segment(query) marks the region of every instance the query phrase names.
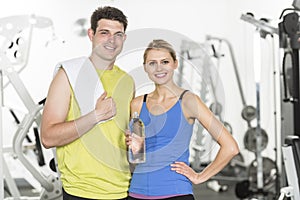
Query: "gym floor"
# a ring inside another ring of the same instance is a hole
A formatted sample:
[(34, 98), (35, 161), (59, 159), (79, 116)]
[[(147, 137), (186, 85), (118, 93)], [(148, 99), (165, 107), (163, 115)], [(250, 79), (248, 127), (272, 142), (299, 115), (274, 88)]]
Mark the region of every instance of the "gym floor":
[[(199, 185), (195, 185), (193, 186), (194, 190), (194, 195), (196, 200), (242, 200), (236, 196), (235, 192), (236, 182), (232, 181), (219, 181), (220, 185), (225, 186), (227, 186), (227, 190), (218, 192), (213, 190), (209, 187), (208, 186), (209, 182), (204, 183)], [(28, 182), (25, 181), (27, 180), (22, 179), (18, 179), (17, 182), (22, 196), (32, 196), (30, 197), (38, 196), (39, 194), (35, 192)], [(275, 196), (268, 196), (270, 197), (265, 197), (264, 200), (271, 200), (278, 199), (273, 197)], [(250, 198), (245, 198), (248, 199), (256, 199), (254, 198), (248, 197)], [(5, 196), (7, 197), (7, 193)]]
[(227, 185), (227, 187), (228, 187), (226, 191), (217, 192), (213, 190), (206, 185), (209, 183), (206, 183), (198, 185), (194, 185), (194, 195), (196, 200), (236, 200), (240, 199), (236, 197), (235, 192), (235, 182), (223, 182), (222, 185)]
[[(197, 185), (193, 185), (195, 199), (198, 200), (240, 200), (242, 199), (237, 197), (235, 192), (237, 184), (241, 182), (240, 180), (237, 180), (241, 177), (237, 177), (225, 178), (223, 176), (223, 179), (218, 179), (218, 181), (212, 179), (202, 184)], [(39, 196), (39, 192), (35, 190), (29, 182), (22, 178), (17, 178), (15, 180), (22, 196)], [(277, 199), (279, 198), (274, 198), (274, 195), (269, 197), (265, 197), (264, 200), (272, 200)], [(245, 188), (240, 188), (240, 192), (244, 194), (248, 191), (245, 191)], [(6, 197), (10, 196), (8, 193), (7, 186), (5, 196)], [(248, 199), (248, 197), (242, 200), (249, 199), (255, 199), (250, 197)], [(221, 187), (221, 191), (219, 191), (220, 189)]]
[[(195, 185), (194, 186), (194, 195), (196, 200), (237, 200), (240, 198), (237, 198), (234, 191), (235, 189), (235, 184), (231, 183), (227, 183), (225, 184), (229, 187), (228, 188), (226, 191), (218, 192), (214, 191), (208, 187), (207, 188), (207, 183), (203, 183), (205, 184)], [(18, 186), (20, 186), (20, 189), (21, 195), (28, 196), (38, 196), (38, 193), (34, 194), (33, 188), (23, 179), (18, 179)]]
[[(240, 181), (234, 181), (230, 180), (232, 181), (219, 181), (220, 185), (225, 186), (227, 186), (227, 190), (219, 192), (217, 192), (208, 187), (208, 182), (203, 184), (198, 185), (194, 185), (194, 195), (196, 200), (253, 200), (258, 199), (257, 195), (253, 194), (251, 197), (251, 191), (246, 191), (245, 188), (241, 188), (239, 187), (240, 191), (239, 191), (241, 195), (249, 194), (249, 196), (244, 197), (246, 198), (241, 198), (237, 197), (235, 192), (236, 188), (236, 184), (242, 182)], [(264, 190), (265, 194), (263, 197), (264, 200), (277, 200), (279, 194), (276, 195), (275, 184), (272, 184), (272, 186), (268, 186), (264, 189), (269, 191), (265, 191)]]

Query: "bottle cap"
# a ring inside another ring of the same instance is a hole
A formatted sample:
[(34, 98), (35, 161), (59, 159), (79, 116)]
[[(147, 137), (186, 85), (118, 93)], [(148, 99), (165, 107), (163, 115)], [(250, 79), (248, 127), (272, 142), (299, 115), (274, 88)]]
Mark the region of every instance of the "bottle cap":
[(139, 116), (138, 112), (134, 112), (133, 117), (134, 118), (139, 118)]

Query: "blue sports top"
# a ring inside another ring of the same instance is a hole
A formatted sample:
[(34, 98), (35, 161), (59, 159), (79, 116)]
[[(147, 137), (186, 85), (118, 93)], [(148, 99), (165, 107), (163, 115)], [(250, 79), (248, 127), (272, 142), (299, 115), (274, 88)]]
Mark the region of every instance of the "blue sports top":
[(174, 106), (165, 113), (158, 115), (151, 114), (147, 108), (146, 101), (147, 93), (144, 97), (144, 100), (140, 114), (140, 117), (145, 124), (146, 146), (146, 162), (141, 164), (137, 164), (134, 171), (130, 185), (129, 192), (137, 195), (154, 196), (166, 196), (175, 195), (192, 194), (192, 183), (186, 177), (171, 170), (170, 164), (174, 163), (176, 161), (182, 161), (189, 165), (189, 145), (193, 130), (193, 125), (188, 123), (182, 112), (181, 103), (181, 99), (186, 91), (184, 91)]

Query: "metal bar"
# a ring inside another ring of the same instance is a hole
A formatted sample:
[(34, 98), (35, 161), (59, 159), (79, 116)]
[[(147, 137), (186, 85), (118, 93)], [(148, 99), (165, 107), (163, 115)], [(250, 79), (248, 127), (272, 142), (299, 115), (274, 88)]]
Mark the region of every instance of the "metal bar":
[(254, 53), (253, 54), (254, 60), (253, 65), (254, 63), (254, 71), (256, 86), (256, 117), (257, 121), (256, 132), (256, 150), (257, 170), (257, 183), (258, 195), (258, 199), (263, 199), (264, 195), (263, 192), (264, 188), (263, 167), (263, 158), (261, 153), (262, 151), (262, 132), (260, 122), (260, 92), (261, 72), (261, 44), (260, 46), (261, 38), (258, 30), (254, 34), (254, 43), (253, 49)]
[[(2, 116), (3, 98), (3, 79), (2, 68), (0, 64), (1, 69), (0, 67), (0, 154), (3, 155), (3, 133)], [(3, 170), (3, 159), (0, 159), (0, 199), (4, 199), (4, 187)]]
[(258, 20), (253, 17), (252, 15), (248, 14), (242, 14), (241, 17), (241, 19), (252, 24), (257, 27), (257, 28), (266, 32), (270, 34), (278, 34), (278, 28), (273, 27), (271, 26), (266, 22), (262, 20)]
[(233, 65), (236, 78), (237, 79), (238, 87), (240, 94), (243, 106), (245, 107), (246, 105), (246, 103), (241, 83), (238, 69), (234, 53), (231, 43), (226, 39), (225, 38), (221, 38), (209, 36), (207, 36), (207, 40), (217, 40), (222, 41), (226, 43), (229, 49), (231, 58), (232, 60)]
[(28, 114), (26, 114), (18, 129), (13, 142), (13, 147), (14, 151), (18, 157), (18, 158), (26, 168), (26, 169), (30, 171), (30, 172), (36, 180), (38, 180), (42, 186), (46, 191), (50, 192), (54, 190), (54, 185), (45, 178), (47, 177), (42, 176), (37, 170), (26, 158), (23, 153), (23, 151), (22, 147), (23, 141), (27, 134), (29, 129), (34, 121), (36, 116), (40, 111), (43, 108), (40, 106), (41, 107), (36, 107), (34, 111)]
[(284, 145), (282, 148), (282, 151), (285, 169), (287, 177), (288, 185), (292, 187), (293, 188), (291, 196), (293, 200), (297, 200), (300, 199), (300, 194), (298, 182), (299, 177), (297, 175), (297, 171), (296, 171), (294, 155), (293, 153), (292, 146), (288, 145)]
[[(11, 67), (10, 66), (7, 70), (6, 74), (11, 83), (15, 90), (18, 94), (24, 104), (28, 110), (29, 112), (33, 112), (35, 110), (36, 104), (26, 88), (24, 84), (20, 78), (17, 72)], [(41, 120), (41, 114), (39, 113), (37, 113), (36, 119), (37, 125), (39, 125)]]
[[(16, 184), (16, 183), (10, 173), (7, 165), (3, 157), (3, 156), (2, 154), (2, 159), (1, 159), (3, 163), (3, 170), (5, 177), (5, 178), (9, 191), (14, 198), (16, 198), (16, 199), (21, 197), (21, 195)], [(2, 199), (4, 199), (3, 197)]]

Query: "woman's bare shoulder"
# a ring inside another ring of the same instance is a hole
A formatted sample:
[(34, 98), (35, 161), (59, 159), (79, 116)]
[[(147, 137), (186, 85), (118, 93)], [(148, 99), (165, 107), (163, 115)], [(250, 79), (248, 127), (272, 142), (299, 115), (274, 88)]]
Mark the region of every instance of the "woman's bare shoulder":
[(134, 98), (131, 102), (131, 111), (133, 112), (137, 111), (139, 112), (142, 106), (143, 100), (144, 95), (140, 95), (142, 96), (138, 96)]

